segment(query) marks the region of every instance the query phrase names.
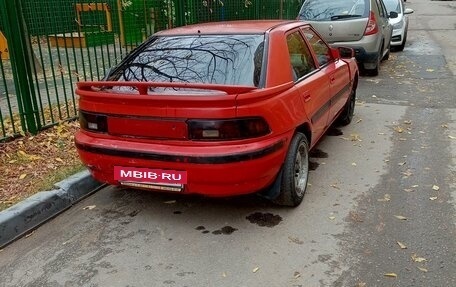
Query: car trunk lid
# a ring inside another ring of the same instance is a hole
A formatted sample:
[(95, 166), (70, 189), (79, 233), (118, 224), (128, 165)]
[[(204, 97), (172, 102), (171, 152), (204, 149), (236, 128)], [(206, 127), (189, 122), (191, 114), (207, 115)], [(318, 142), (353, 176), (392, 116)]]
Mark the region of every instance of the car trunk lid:
[(241, 93), (245, 93), (256, 89), (255, 87), (243, 86), (234, 86), (202, 84), (136, 82), (80, 82), (76, 92), (79, 96), (79, 110), (84, 113), (107, 116), (107, 134), (114, 136), (136, 138), (185, 140), (188, 136), (187, 125), (187, 119), (192, 118), (204, 119), (221, 118), (234, 118), (236, 114), (236, 96)]
[(344, 42), (359, 41), (363, 37), (366, 26), (369, 18), (357, 18), (355, 19), (350, 19), (331, 21), (308, 21), (317, 31), (328, 43), (340, 42)]

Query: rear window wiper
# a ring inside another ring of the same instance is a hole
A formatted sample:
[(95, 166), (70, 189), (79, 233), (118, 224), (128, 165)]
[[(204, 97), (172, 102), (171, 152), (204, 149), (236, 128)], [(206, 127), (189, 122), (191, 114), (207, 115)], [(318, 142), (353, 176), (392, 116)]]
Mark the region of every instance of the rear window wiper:
[(350, 18), (355, 18), (362, 17), (362, 15), (354, 14), (343, 14), (339, 15), (335, 15), (331, 16), (330, 20), (336, 20)]

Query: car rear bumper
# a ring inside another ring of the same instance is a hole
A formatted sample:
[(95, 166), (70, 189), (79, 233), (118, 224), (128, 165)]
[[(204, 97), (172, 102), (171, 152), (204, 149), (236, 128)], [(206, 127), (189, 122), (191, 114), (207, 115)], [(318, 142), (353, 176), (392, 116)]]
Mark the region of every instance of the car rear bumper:
[[(114, 185), (121, 185), (121, 182), (114, 180), (114, 166), (183, 171), (187, 171), (187, 184), (185, 184), (181, 193), (195, 193), (210, 196), (228, 196), (252, 193), (262, 190), (273, 183), (283, 163), (292, 133), (287, 134), (257, 142), (236, 145), (230, 144), (223, 146), (187, 146), (183, 147), (157, 144), (128, 142), (128, 144), (121, 140), (103, 139), (95, 138), (82, 132), (78, 132), (75, 138), (76, 146), (82, 162), (87, 166), (95, 179)], [(181, 152), (175, 152), (178, 148)]]

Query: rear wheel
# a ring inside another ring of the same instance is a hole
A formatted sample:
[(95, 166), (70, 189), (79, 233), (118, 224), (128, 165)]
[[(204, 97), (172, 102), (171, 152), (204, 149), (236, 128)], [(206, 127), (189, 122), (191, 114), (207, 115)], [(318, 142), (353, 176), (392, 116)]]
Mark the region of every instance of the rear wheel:
[(366, 68), (365, 66), (366, 73), (371, 76), (376, 76), (379, 74), (379, 70), (380, 64), (382, 58), (383, 52), (383, 44), (382, 44), (379, 51), (378, 52), (378, 56), (377, 56), (374, 68), (368, 67), (370, 68)]
[(309, 168), (309, 144), (305, 135), (299, 132), (297, 132), (293, 137), (284, 163), (281, 182), (280, 194), (277, 198), (273, 200), (276, 204), (295, 207), (299, 205), (302, 201), (307, 187)]

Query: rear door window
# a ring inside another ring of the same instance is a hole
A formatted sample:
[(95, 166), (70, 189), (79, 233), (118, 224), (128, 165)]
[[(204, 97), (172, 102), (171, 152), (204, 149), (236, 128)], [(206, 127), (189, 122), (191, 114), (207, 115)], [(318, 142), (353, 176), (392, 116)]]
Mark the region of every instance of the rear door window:
[(294, 76), (294, 80), (301, 78), (308, 74), (317, 68), (315, 64), (311, 53), (300, 32), (297, 30), (287, 35), (287, 42), (292, 72)]

